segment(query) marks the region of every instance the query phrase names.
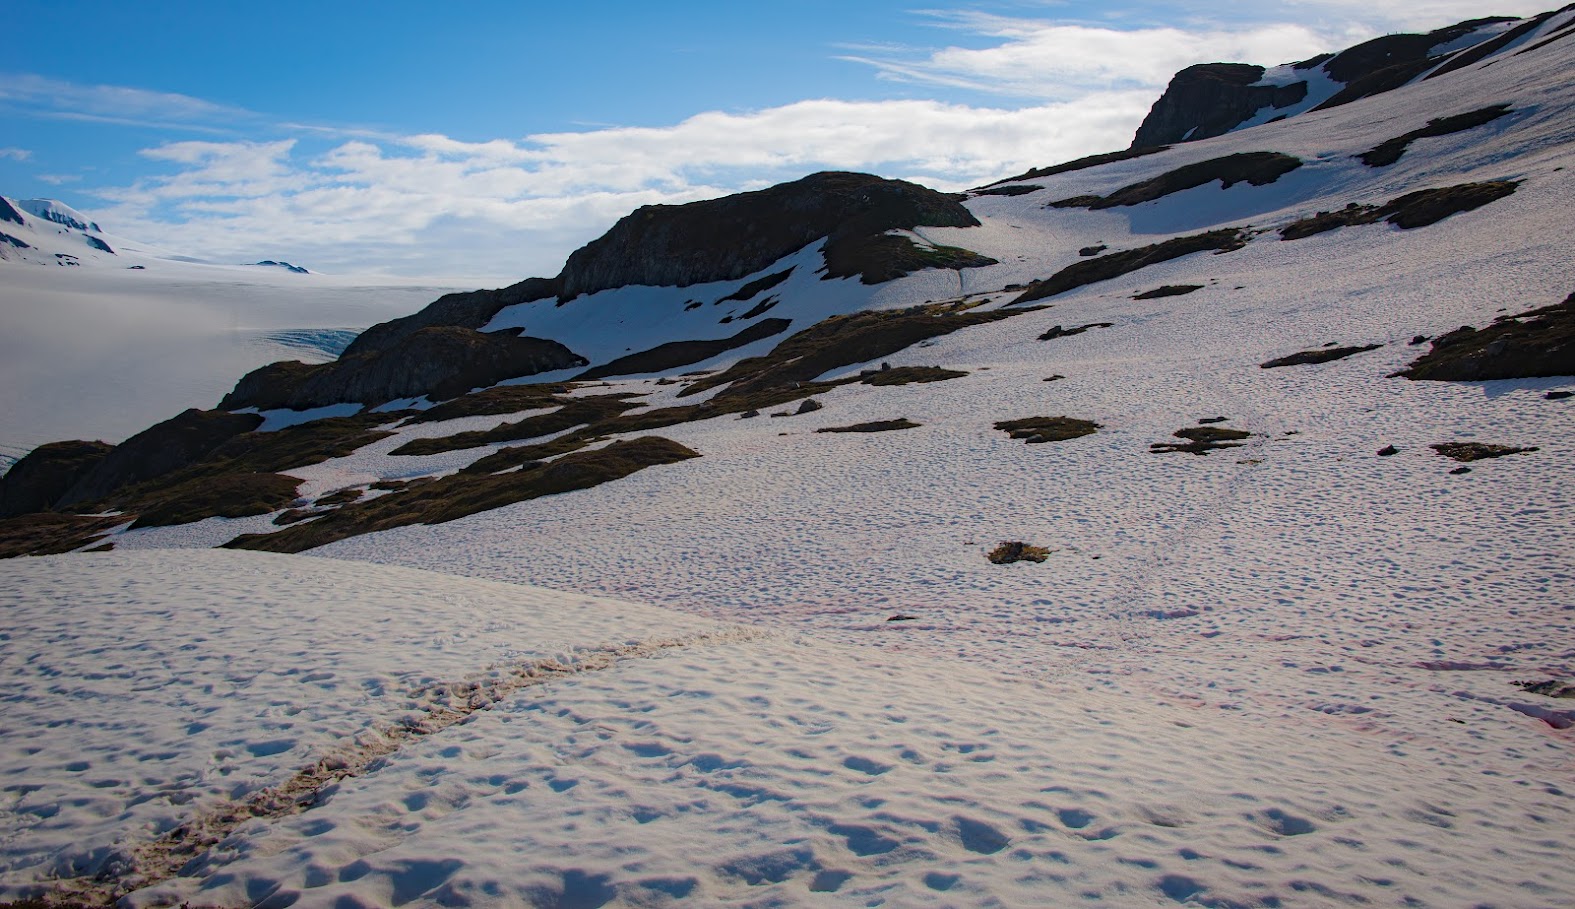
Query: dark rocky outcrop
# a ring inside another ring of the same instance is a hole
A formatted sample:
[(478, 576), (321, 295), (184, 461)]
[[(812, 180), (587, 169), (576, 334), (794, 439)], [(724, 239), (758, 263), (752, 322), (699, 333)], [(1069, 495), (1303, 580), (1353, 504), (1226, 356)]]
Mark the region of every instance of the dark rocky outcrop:
[(224, 545), (229, 548), (296, 553), (351, 536), (415, 524), (438, 524), (534, 498), (588, 488), (627, 476), (645, 468), (699, 457), (697, 453), (673, 441), (653, 436), (614, 442), (604, 448), (566, 454), (552, 462), (527, 464), (523, 469), (497, 474), (466, 472), (408, 486), (379, 497), (347, 504), (318, 518), (274, 533), (244, 535)]
[(561, 275), (560, 300), (626, 285), (683, 286), (744, 277), (819, 239), (828, 237), (827, 256), (837, 256), (840, 247), (881, 235), (889, 230), (931, 226), (972, 227), (979, 223), (956, 198), (910, 183), (857, 173), (825, 172), (767, 189), (682, 205), (644, 206), (619, 221), (606, 234), (570, 255)]
[(1539, 447), (1519, 447), (1478, 442), (1435, 443), (1429, 446), (1441, 456), (1460, 462), (1470, 462), (1496, 458), (1514, 454), (1537, 452)]
[(1080, 196), (1053, 202), (1052, 206), (1057, 208), (1084, 207), (1095, 210), (1134, 205), (1156, 200), (1172, 194), (1219, 181), (1223, 190), (1239, 182), (1260, 186), (1274, 183), (1282, 176), (1300, 167), (1302, 163), (1298, 158), (1274, 152), (1254, 152), (1234, 154), (1184, 166), (1148, 180), (1129, 185), (1105, 196)]
[(501, 289), (446, 294), (415, 314), (375, 325), (363, 332), (347, 347), (342, 356), (353, 357), (384, 351), (423, 328), (449, 326), (477, 329), (484, 327), (500, 311), (507, 306), (537, 301), (557, 296), (560, 286), (557, 279), (530, 278)]
[(860, 381), (863, 384), (882, 387), (944, 381), (967, 376), (968, 372), (932, 366), (906, 366), (861, 373)]
[(1335, 346), (1303, 351), (1270, 360), (1260, 365), (1260, 368), (1267, 369), (1299, 365), (1315, 365), (1346, 358), (1356, 354), (1377, 349), (1384, 345), (1378, 344), (1360, 346)]
[(793, 266), (782, 271), (771, 274), (747, 283), (734, 292), (717, 300), (716, 304), (733, 301), (747, 301), (762, 292), (777, 286), (788, 279), (795, 270)]
[(1067, 266), (1048, 279), (1032, 282), (1026, 290), (1006, 305), (1014, 306), (1054, 296), (1089, 284), (1111, 279), (1146, 267), (1203, 251), (1228, 252), (1242, 248), (1249, 241), (1246, 232), (1238, 228), (1225, 228), (1200, 234), (1176, 238), (1136, 249), (1113, 253), (1077, 262)]
[[(1429, 79), (1435, 78), (1477, 63), (1538, 28), (1552, 16), (1554, 12), (1546, 12), (1529, 19), (1516, 27), (1495, 38), (1456, 53), (1427, 77)], [(1512, 21), (1505, 19), (1479, 20), (1482, 24), (1495, 21)]]
[(22, 215), (11, 205), (7, 199), (0, 197), (0, 222), (10, 222), (20, 225), (24, 225), (25, 221)]
[(872, 433), (903, 430), (917, 428), (922, 425), (903, 418), (893, 420), (873, 421), (837, 427), (826, 427), (815, 430), (819, 433)]
[(104, 241), (100, 238), (89, 235), (84, 235), (83, 239), (89, 246), (115, 256), (115, 251)]
[(189, 409), (181, 414), (133, 436), (115, 447), (55, 503), (58, 507), (102, 500), (123, 488), (164, 476), (196, 463), (236, 436), (252, 431), (263, 422), (258, 415)]
[(294, 363), (273, 363), (245, 376), (219, 406), (231, 410), (253, 407), (263, 410), (286, 408), (301, 410), (341, 403), (357, 403), (374, 406), (398, 399), (426, 396), (434, 400), (451, 398), (501, 381), (546, 371), (587, 365), (587, 361), (555, 341), (511, 335), (503, 332), (485, 333), (457, 326), (423, 327), (379, 351), (353, 356), (348, 353), (339, 360), (316, 366)]
[(1507, 104), (1498, 104), (1453, 116), (1432, 119), (1423, 127), (1388, 140), (1358, 156), (1363, 163), (1373, 167), (1388, 166), (1398, 161), (1412, 142), (1424, 138), (1439, 137), (1468, 130), (1493, 121), (1509, 113), (1511, 107)]
[(878, 360), (917, 343), (975, 325), (981, 325), (1018, 315), (1018, 311), (986, 311), (938, 304), (899, 310), (872, 310), (831, 317), (784, 340), (766, 356), (742, 360), (722, 372), (702, 377), (678, 395), (683, 398), (721, 385), (729, 385), (724, 395), (747, 395), (754, 392), (801, 385), (835, 369)]
[(1521, 182), (1504, 180), (1463, 184), (1417, 191), (1397, 198), (1381, 206), (1350, 203), (1343, 209), (1332, 212), (1321, 211), (1312, 216), (1295, 221), (1280, 230), (1281, 240), (1296, 240), (1348, 226), (1369, 224), (1385, 221), (1402, 229), (1413, 229), (1434, 224), (1456, 214), (1472, 210), (1513, 194)]
[(896, 279), (918, 271), (932, 268), (951, 269), (977, 268), (997, 264), (997, 260), (960, 247), (941, 245), (919, 245), (900, 235), (877, 234), (865, 236), (848, 236), (835, 243), (828, 243), (825, 252), (826, 278), (859, 277), (862, 283), (872, 285)]
[(1135, 147), (1120, 151), (1093, 155), (1056, 165), (1032, 169), (1016, 176), (1003, 179), (987, 186), (992, 187), (1003, 184), (1044, 178), (1138, 158), (1169, 150), (1170, 146), (1165, 145), (1146, 147)]
[(39, 446), (16, 463), (0, 481), (0, 519), (48, 510), (100, 463), (114, 447), (101, 441), (74, 440), (51, 443)]
[(1132, 299), (1139, 301), (1186, 295), (1190, 294), (1202, 289), (1204, 285), (1185, 284), (1183, 285), (1165, 285), (1134, 295)]
[(748, 327), (728, 338), (702, 341), (681, 341), (669, 342), (647, 350), (625, 356), (588, 370), (574, 377), (576, 381), (586, 381), (614, 376), (661, 372), (701, 362), (725, 352), (783, 332), (792, 324), (790, 319), (765, 319)]
[(1149, 453), (1189, 453), (1204, 457), (1212, 451), (1240, 447), (1243, 440), (1251, 437), (1251, 432), (1209, 425), (1202, 425), (1183, 428), (1172, 435), (1185, 441), (1178, 443), (1151, 443)]
[(994, 564), (1009, 564), (1021, 561), (1028, 561), (1039, 563), (1046, 561), (1050, 553), (1049, 548), (1031, 545), (1021, 541), (1002, 541), (987, 555), (987, 559)]
[(0, 520), (0, 559), (9, 558), (67, 553), (93, 543), (100, 535), (125, 522), (123, 517), (102, 517), (43, 512), (27, 514)]
[(1477, 381), (1575, 375), (1575, 293), (1561, 303), (1514, 315), (1500, 317), (1487, 327), (1479, 330), (1465, 326), (1434, 339), (1429, 352), (1395, 375), (1415, 380), (1452, 381)]
[(1031, 184), (1011, 184), (1005, 185), (991, 186), (970, 191), (973, 196), (1004, 196), (1011, 197), (1029, 194), (1043, 189), (1043, 186)]
[(1093, 434), (1100, 429), (1101, 425), (1093, 421), (1063, 416), (1049, 417), (1033, 417), (995, 422), (994, 428), (1008, 433), (1011, 438), (1024, 441), (1029, 444), (1066, 441)]
[[(1236, 128), (1265, 108), (1284, 109), (1304, 101), (1309, 89), (1306, 80), (1276, 86), (1256, 84), (1266, 72), (1262, 67), (1238, 63), (1208, 63), (1190, 67), (1177, 74), (1138, 129), (1132, 147), (1196, 140), (1221, 135)], [(1324, 110), (1399, 88), (1437, 66), (1430, 78), (1476, 62), (1497, 51), (1546, 19), (1546, 14), (1506, 34), (1449, 55), (1430, 56), (1432, 49), (1456, 40), (1486, 25), (1514, 20), (1498, 17), (1472, 20), (1424, 34), (1392, 34), (1373, 39), (1335, 54), (1323, 54), (1293, 65), (1298, 71), (1321, 69), (1342, 88), (1314, 109)]]
[(1113, 327), (1115, 323), (1103, 322), (1095, 322), (1067, 328), (1059, 324), (1054, 326), (1038, 336), (1038, 340), (1045, 341), (1082, 334), (1092, 329)]
[(1255, 85), (1266, 71), (1260, 66), (1236, 63), (1207, 63), (1191, 66), (1177, 73), (1138, 129), (1131, 147), (1135, 149), (1206, 138), (1223, 135), (1247, 120), (1263, 107), (1286, 108), (1305, 100), (1308, 90), (1306, 81), (1277, 86)]

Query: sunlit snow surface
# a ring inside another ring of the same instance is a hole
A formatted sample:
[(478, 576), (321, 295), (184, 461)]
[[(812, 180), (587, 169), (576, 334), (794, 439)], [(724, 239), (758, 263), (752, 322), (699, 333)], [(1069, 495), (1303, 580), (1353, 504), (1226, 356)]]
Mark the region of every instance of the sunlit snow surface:
[[(1374, 224), (1283, 243), (1269, 232), (1229, 255), (1196, 255), (1049, 300), (1054, 308), (957, 333), (888, 359), (970, 371), (964, 379), (899, 389), (846, 385), (804, 417), (712, 420), (660, 430), (703, 455), (602, 486), (454, 520), (341, 541), (302, 558), (223, 552), (120, 552), (0, 563), (8, 631), (0, 641), (7, 796), (0, 882), (17, 894), (69, 869), (88, 871), (425, 703), (412, 693), (554, 655), (571, 662), (613, 644), (643, 655), (522, 690), (325, 792), (319, 805), (285, 820), (253, 820), (174, 879), (132, 895), (133, 905), (838, 905), (1567, 906), (1575, 903), (1575, 703), (1521, 691), (1513, 681), (1575, 678), (1575, 448), (1567, 378), (1449, 384), (1385, 378), (1423, 350), (1406, 342), (1569, 296), (1575, 39), (1388, 95), (1103, 168), (1046, 179), (1039, 193), (971, 200), (984, 227), (921, 232), (1001, 259), (990, 269), (926, 273), (877, 288), (818, 280), (808, 251), (770, 314), (809, 322), (859, 305), (900, 306), (1046, 277), (1098, 242), (1119, 250), (1221, 225), (1274, 228), (1309, 213), (1469, 180), (1524, 179), (1517, 194), (1414, 232)], [(667, 340), (732, 335), (715, 300), (742, 282), (703, 288), (637, 289), (505, 309), (494, 323), (561, 340), (599, 362)], [(1113, 189), (1204, 158), (1262, 149), (1298, 155), (1308, 163), (1272, 186), (1203, 187), (1130, 210), (1044, 209), (1051, 200)], [(515, 415), (416, 425), (351, 455), (297, 471), (304, 494), (461, 468), (494, 447), (410, 459), (390, 454), (404, 439), (495, 425)], [(1350, 157), (1437, 117), (1504, 102), (1516, 113), (1472, 132), (1420, 141), (1394, 166), (1373, 170)], [(211, 546), (272, 526), (266, 517), (119, 533), (116, 548)], [(1147, 451), (1206, 416), (1255, 434), (1241, 447), (1201, 457)], [(996, 420), (1062, 414), (1099, 421), (1098, 435), (1028, 446), (992, 429)], [(1461, 473), (1427, 446), (1452, 440), (1539, 447)], [(1330, 364), (1263, 370), (1266, 359), (1331, 343), (1384, 347)], [(1045, 564), (991, 565), (984, 553), (1004, 539), (1053, 549)], [(921, 428), (874, 435), (820, 435), (814, 429), (903, 416)], [(580, 394), (631, 390), (664, 407), (681, 387), (636, 378)], [(1135, 292), (1180, 282), (1206, 285), (1189, 295), (1133, 302)], [(1113, 322), (1112, 327), (1041, 343), (1047, 327)], [(709, 365), (770, 349), (767, 340)]]
[[(361, 328), (415, 311), (448, 290), (474, 288), (423, 280), (294, 274), (278, 268), (195, 263), (110, 235), (81, 232), (24, 211), (26, 226), (0, 220), (0, 231), (31, 244), (30, 250), (0, 247), (0, 455), (20, 456), (42, 443), (71, 438), (103, 439), (114, 443), (190, 407), (213, 408), (244, 372), (277, 360), (327, 361), (338, 355)], [(87, 236), (107, 240), (113, 255), (86, 245)], [(69, 220), (84, 217), (63, 208)]]

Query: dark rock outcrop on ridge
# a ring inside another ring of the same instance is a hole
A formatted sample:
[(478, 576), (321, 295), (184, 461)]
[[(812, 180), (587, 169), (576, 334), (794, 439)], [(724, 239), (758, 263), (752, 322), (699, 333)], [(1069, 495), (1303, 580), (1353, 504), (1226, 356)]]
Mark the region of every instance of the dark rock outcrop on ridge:
[[(1132, 144), (1132, 149), (1208, 138), (1228, 133), (1265, 108), (1285, 109), (1305, 100), (1310, 87), (1306, 80), (1280, 85), (1258, 85), (1266, 70), (1260, 66), (1238, 63), (1210, 63), (1191, 66), (1177, 74), (1139, 127)], [(1450, 53), (1433, 55), (1432, 51), (1485, 26), (1515, 20), (1498, 17), (1471, 20), (1424, 34), (1393, 34), (1376, 38), (1332, 55), (1322, 55), (1294, 65), (1299, 72), (1319, 69), (1344, 87), (1313, 109), (1325, 110), (1398, 88), (1434, 69), (1429, 78), (1478, 62), (1547, 20), (1546, 13), (1505, 34)]]
[(426, 396), (433, 400), (451, 399), (476, 387), (488, 386), (503, 380), (553, 370), (588, 365), (588, 361), (557, 342), (500, 332), (484, 333), (460, 326), (423, 327), (381, 350), (360, 355), (347, 354), (336, 361), (315, 366), (294, 362), (273, 363), (247, 374), (219, 404), (225, 410), (253, 407), (263, 410), (279, 408), (307, 409), (341, 403), (360, 403), (371, 407), (397, 399)]
[(171, 473), (196, 463), (232, 438), (255, 429), (264, 422), (261, 416), (189, 409), (179, 415), (140, 432), (115, 447), (52, 505), (61, 506), (98, 501), (123, 488)]
[(1224, 135), (1265, 107), (1286, 108), (1305, 100), (1308, 90), (1306, 81), (1280, 86), (1255, 86), (1264, 75), (1265, 67), (1238, 63), (1208, 63), (1191, 66), (1177, 73), (1136, 132), (1131, 148), (1136, 149)]
[(414, 314), (375, 325), (363, 332), (347, 347), (341, 356), (348, 358), (385, 350), (423, 328), (447, 325), (480, 330), (504, 307), (554, 297), (559, 293), (558, 279), (528, 278), (513, 285), (500, 289), (447, 294)]
[(840, 245), (862, 242), (891, 230), (928, 226), (972, 227), (979, 223), (956, 198), (915, 184), (858, 173), (825, 172), (762, 190), (681, 205), (645, 205), (619, 221), (606, 234), (570, 255), (561, 275), (560, 300), (627, 285), (688, 286), (701, 283), (742, 278), (823, 237), (828, 237), (828, 259)]
[(38, 447), (19, 460), (0, 481), (0, 518), (47, 510), (106, 457), (114, 447), (105, 442), (74, 440), (49, 443)]

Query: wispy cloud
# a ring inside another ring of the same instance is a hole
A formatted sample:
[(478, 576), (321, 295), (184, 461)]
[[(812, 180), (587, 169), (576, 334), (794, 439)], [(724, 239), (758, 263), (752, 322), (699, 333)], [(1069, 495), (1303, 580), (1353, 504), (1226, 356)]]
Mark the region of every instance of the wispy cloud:
[(1005, 17), (965, 11), (927, 13), (935, 23), (996, 42), (985, 48), (946, 47), (922, 52), (900, 51), (849, 53), (842, 58), (874, 67), (882, 78), (1018, 97), (1067, 101), (1098, 91), (1162, 87), (1176, 71), (1193, 63), (1218, 60), (1283, 62), (1308, 57), (1339, 39), (1304, 26), (1272, 23), (1233, 29), (1217, 28), (1187, 29), (1176, 27), (1122, 28)]
[(120, 232), (219, 259), (295, 254), (320, 268), (364, 268), (396, 261), (403, 270), (517, 276), (526, 272), (554, 273), (570, 251), (640, 204), (687, 202), (824, 169), (870, 170), (950, 189), (964, 188), (1014, 170), (1124, 145), (1152, 99), (1146, 92), (1110, 92), (1077, 104), (1048, 104), (1018, 109), (977, 107), (928, 101), (854, 102), (821, 99), (745, 113), (706, 112), (664, 128), (617, 128), (471, 143), (429, 133), (381, 141), (353, 140), (310, 151), (304, 141), (173, 142), (144, 151), (145, 157), (174, 169), (127, 187), (98, 190), (112, 205), (93, 212)]
[(0, 159), (7, 159), (20, 162), (29, 160), (32, 156), (31, 150), (16, 147), (0, 147)]
[(186, 95), (124, 86), (83, 84), (32, 74), (0, 74), (0, 106), (14, 114), (135, 126), (175, 126), (213, 130), (224, 124), (257, 123), (261, 115), (240, 108), (216, 103)]

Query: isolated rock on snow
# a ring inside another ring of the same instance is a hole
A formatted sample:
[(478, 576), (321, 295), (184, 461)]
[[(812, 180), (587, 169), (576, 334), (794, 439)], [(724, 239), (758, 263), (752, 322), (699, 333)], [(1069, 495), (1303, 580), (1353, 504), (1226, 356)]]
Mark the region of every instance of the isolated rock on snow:
[(1561, 303), (1510, 316), (1500, 316), (1490, 325), (1480, 330), (1465, 326), (1433, 339), (1429, 352), (1395, 375), (1415, 380), (1452, 381), (1477, 381), (1575, 375), (1575, 293)]

